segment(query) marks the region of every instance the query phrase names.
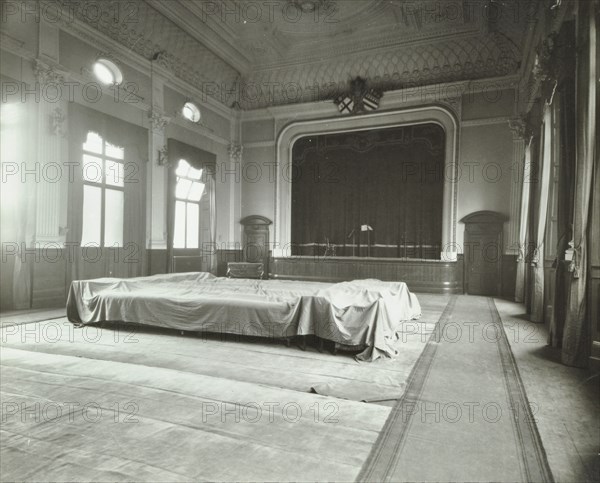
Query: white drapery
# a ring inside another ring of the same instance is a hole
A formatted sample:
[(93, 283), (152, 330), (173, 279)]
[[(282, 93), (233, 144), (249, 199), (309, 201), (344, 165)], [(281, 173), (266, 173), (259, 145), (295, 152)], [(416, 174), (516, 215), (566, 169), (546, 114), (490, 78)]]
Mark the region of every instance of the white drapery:
[(206, 187), (209, 197), (209, 214), (210, 252), (208, 262), (208, 271), (216, 276), (217, 273), (217, 256), (216, 233), (217, 229), (216, 196), (216, 184), (214, 175), (210, 175), (206, 177)]
[(536, 322), (542, 322), (544, 318), (544, 243), (547, 218), (549, 196), (550, 178), (552, 167), (552, 155), (553, 109), (551, 105), (546, 105), (544, 110), (543, 131), (541, 143), (540, 164), (540, 168), (538, 172), (538, 181), (540, 184), (537, 223), (537, 228), (535, 238), (535, 247), (531, 261), (533, 276), (531, 321)]
[(519, 240), (516, 281), (515, 300), (518, 302), (523, 302), (525, 297), (525, 283), (527, 251), (527, 245), (528, 241), (527, 236), (530, 203), (531, 171), (531, 137), (527, 143), (525, 151), (522, 175), (522, 191), (520, 215)]
[[(1, 215), (2, 222), (0, 233), (3, 255), (3, 270), (13, 273), (2, 274), (2, 282), (7, 284), (2, 289), (2, 308), (13, 309), (26, 309), (31, 307), (32, 297), (32, 279), (35, 255), (36, 177), (36, 142), (26, 142), (26, 135), (33, 137), (37, 135), (36, 129), (30, 127), (36, 125), (35, 103), (2, 103), (0, 124), (1, 140), (1, 153), (0, 160), (2, 164)], [(12, 270), (8, 269), (11, 258), (13, 262)], [(2, 78), (3, 83), (8, 79)]]

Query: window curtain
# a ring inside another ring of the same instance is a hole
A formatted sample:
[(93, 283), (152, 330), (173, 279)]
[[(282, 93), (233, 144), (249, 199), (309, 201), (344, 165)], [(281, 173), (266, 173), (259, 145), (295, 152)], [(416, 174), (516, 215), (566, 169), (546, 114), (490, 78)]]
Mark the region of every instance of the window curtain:
[(556, 139), (555, 154), (557, 158), (554, 165), (558, 164), (556, 202), (557, 206), (556, 227), (556, 254), (554, 264), (554, 292), (547, 295), (552, 299), (553, 310), (551, 314), (548, 338), (548, 344), (555, 347), (560, 347), (562, 343), (567, 301), (567, 289), (566, 284), (568, 263), (565, 259), (565, 252), (569, 247), (568, 243), (572, 240), (574, 169), (575, 164), (576, 102), (575, 92), (576, 70), (576, 63), (572, 52), (576, 51), (575, 21), (564, 24), (561, 33), (559, 61), (563, 63), (564, 67), (561, 71), (562, 76), (555, 96), (556, 116)]
[(571, 276), (568, 282), (568, 300), (562, 347), (562, 362), (567, 365), (581, 367), (587, 366), (590, 347), (589, 321), (587, 315), (586, 291), (589, 272), (588, 231), (593, 180), (593, 176), (598, 173), (598, 158), (596, 150), (596, 135), (597, 84), (598, 80), (597, 63), (597, 2), (578, 2), (577, 24), (579, 53), (577, 61), (577, 103), (576, 166), (576, 182), (573, 219), (573, 236), (574, 256), (570, 268)]
[(515, 300), (518, 302), (523, 302), (525, 298), (525, 285), (526, 271), (527, 249), (528, 238), (527, 238), (530, 201), (531, 174), (532, 138), (530, 138), (525, 149), (522, 177), (522, 192), (520, 216), (519, 237), (519, 250), (517, 262), (516, 287), (515, 294)]
[[(117, 277), (134, 277), (146, 274), (146, 202), (146, 165), (148, 157), (148, 130), (75, 103), (70, 103), (69, 108), (69, 154), (73, 177), (70, 181), (67, 244), (69, 268), (68, 273), (69, 280), (88, 279), (108, 276)], [(83, 186), (82, 165), (83, 145), (89, 132), (97, 133), (107, 142), (124, 148), (125, 173), (124, 192), (124, 219), (123, 246), (119, 248), (80, 247), (82, 233), (83, 207)]]
[(542, 129), (541, 152), (541, 161), (538, 178), (539, 188), (537, 216), (537, 228), (535, 238), (535, 247), (532, 258), (531, 263), (533, 279), (532, 296), (531, 321), (536, 322), (542, 322), (544, 317), (544, 243), (547, 220), (549, 198), (550, 178), (552, 167), (552, 153), (553, 109), (551, 105), (545, 105)]
[[(32, 306), (33, 270), (35, 259), (33, 252), (35, 242), (36, 194), (35, 169), (37, 143), (31, 142), (31, 138), (35, 139), (37, 135), (36, 127), (38, 119), (36, 102), (2, 103), (0, 123), (2, 172), (6, 177), (2, 184), (1, 195), (1, 222), (0, 236), (3, 251), (2, 286), (2, 309), (27, 309)], [(2, 76), (0, 82), (18, 82)], [(33, 174), (22, 177), (22, 168)], [(7, 265), (12, 261), (13, 266)]]
[(194, 169), (202, 169), (202, 176), (201, 180), (205, 185), (205, 191), (200, 204), (201, 219), (200, 224), (200, 241), (197, 253), (202, 259), (202, 270), (216, 274), (217, 265), (216, 242), (216, 197), (215, 193), (216, 179), (216, 155), (171, 138), (169, 138), (167, 146), (169, 163), (167, 215), (167, 273), (171, 273), (173, 269), (175, 213), (175, 196), (177, 179), (176, 170), (180, 159), (185, 159)]

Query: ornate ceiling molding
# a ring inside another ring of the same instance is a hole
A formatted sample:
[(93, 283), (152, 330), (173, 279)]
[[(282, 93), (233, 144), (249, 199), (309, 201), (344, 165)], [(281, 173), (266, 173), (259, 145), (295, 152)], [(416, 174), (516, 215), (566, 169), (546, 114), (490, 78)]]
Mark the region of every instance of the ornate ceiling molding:
[[(321, 59), (309, 46), (323, 41), (314, 35), (309, 37), (278, 31), (276, 24), (262, 35), (268, 48), (271, 43), (279, 49), (280, 62), (260, 61), (248, 54), (243, 46), (232, 48), (229, 44), (243, 27), (200, 17), (206, 2), (193, 0), (161, 2), (154, 0), (131, 0), (137, 14), (136, 23), (111, 21), (106, 1), (82, 0), (75, 10), (75, 18), (146, 59), (153, 61), (171, 77), (204, 93), (213, 101), (226, 106), (239, 105), (241, 109), (248, 110), (266, 107), (335, 99), (349, 79), (359, 76), (371, 78), (373, 87), (381, 92), (472, 79), (485, 79), (513, 75), (519, 71), (522, 59), (519, 41), (523, 36), (522, 28), (505, 19), (491, 29), (479, 20), (470, 19), (463, 13), (453, 22), (423, 23), (410, 16), (398, 14), (397, 25), (407, 24), (401, 34), (398, 28), (382, 33), (382, 28), (367, 26), (358, 14), (347, 27), (361, 29), (350, 43), (344, 29), (327, 44), (328, 58)], [(385, 14), (390, 5), (382, 0), (373, 0), (373, 15)], [(455, 99), (443, 98), (439, 101), (451, 106), (460, 117), (461, 104)], [(87, 18), (85, 12), (92, 5), (103, 13), (94, 19)], [(244, 3), (239, 0), (222, 0), (229, 6)], [(286, 55), (296, 48), (300, 49), (299, 55)], [(249, 85), (258, 95), (248, 96)], [(291, 41), (293, 45), (289, 50), (284, 44)], [(239, 71), (247, 73), (242, 79)], [(59, 0), (71, 5), (70, 0)], [(259, 57), (270, 57), (259, 52)]]
[(336, 98), (349, 79), (358, 76), (369, 77), (372, 87), (384, 92), (392, 90), (465, 80), (494, 78), (511, 75), (518, 71), (520, 54), (506, 41), (498, 43), (491, 37), (485, 38), (461, 39), (427, 46), (427, 48), (401, 51), (383, 52), (361, 56), (357, 55), (339, 59), (334, 63), (322, 62), (306, 65), (292, 69), (283, 68), (266, 71), (258, 71), (245, 80), (243, 86), (250, 86), (254, 89), (252, 96), (243, 96), (247, 89), (242, 86), (240, 103), (245, 110), (275, 105), (322, 100), (331, 100)]

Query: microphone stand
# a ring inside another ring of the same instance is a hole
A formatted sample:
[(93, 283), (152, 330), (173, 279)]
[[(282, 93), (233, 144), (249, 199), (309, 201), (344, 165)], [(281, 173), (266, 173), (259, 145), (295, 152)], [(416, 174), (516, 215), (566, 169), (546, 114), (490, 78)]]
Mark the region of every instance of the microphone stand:
[(354, 228), (347, 237), (348, 240), (351, 236), (352, 238), (352, 256), (355, 257), (356, 243), (356, 229)]

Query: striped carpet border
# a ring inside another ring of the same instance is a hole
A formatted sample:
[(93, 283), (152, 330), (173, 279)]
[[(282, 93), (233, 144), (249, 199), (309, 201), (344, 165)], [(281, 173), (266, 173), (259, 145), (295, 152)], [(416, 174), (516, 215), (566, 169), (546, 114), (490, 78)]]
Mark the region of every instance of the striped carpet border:
[(407, 383), (406, 391), (392, 410), (388, 418), (358, 476), (356, 481), (385, 481), (387, 476), (394, 467), (404, 445), (412, 417), (404, 424), (402, 420), (405, 414), (404, 409), (407, 404), (416, 404), (420, 397), (426, 381), (446, 323), (450, 320), (458, 297), (454, 294), (448, 302), (435, 327), (424, 349), (412, 370)]
[[(412, 371), (407, 384), (407, 390), (392, 410), (357, 478), (357, 482), (387, 481), (394, 470), (405, 443), (408, 432), (411, 426), (411, 418), (404, 422), (400, 419), (405, 415), (404, 408), (410, 404), (416, 404), (419, 400), (428, 377), (435, 354), (446, 324), (451, 319), (458, 297), (453, 295), (445, 308), (424, 350)], [(513, 416), (511, 421), (521, 450), (521, 465), (522, 473), (526, 481), (546, 482), (553, 483), (554, 479), (548, 461), (520, 374), (499, 314), (493, 298), (488, 298), (487, 302), (492, 318), (492, 322), (500, 334), (496, 345), (501, 361), (504, 382), (511, 406), (515, 410), (511, 411)]]

